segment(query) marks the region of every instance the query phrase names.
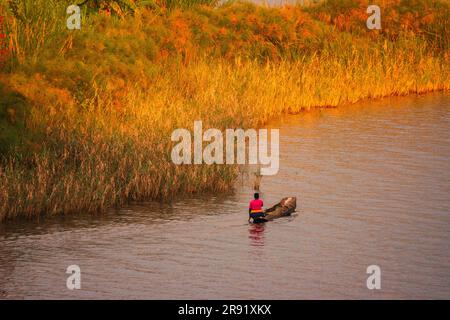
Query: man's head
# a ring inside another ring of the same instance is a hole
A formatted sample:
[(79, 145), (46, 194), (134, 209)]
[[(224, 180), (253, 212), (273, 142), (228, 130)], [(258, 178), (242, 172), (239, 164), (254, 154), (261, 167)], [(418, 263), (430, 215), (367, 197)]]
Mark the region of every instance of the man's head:
[(259, 199), (259, 193), (254, 193), (254, 199)]

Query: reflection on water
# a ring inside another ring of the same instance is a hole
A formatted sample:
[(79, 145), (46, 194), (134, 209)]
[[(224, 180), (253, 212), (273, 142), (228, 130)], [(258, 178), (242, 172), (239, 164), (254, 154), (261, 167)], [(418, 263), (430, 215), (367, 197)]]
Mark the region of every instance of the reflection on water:
[[(99, 216), (78, 216), (45, 218), (36, 223), (16, 221), (0, 225), (0, 298), (188, 298), (259, 299), (282, 298), (450, 298), (450, 95), (434, 94), (425, 96), (387, 99), (375, 102), (364, 102), (357, 105), (311, 112), (277, 119), (270, 125), (280, 128), (281, 152), (279, 175), (262, 178), (261, 191), (264, 202), (270, 206), (286, 196), (296, 196), (298, 200), (297, 214), (261, 225), (249, 225), (247, 207), (253, 193), (250, 182), (238, 182), (233, 193), (215, 196), (207, 195), (179, 200), (170, 204), (151, 203), (134, 205)], [(80, 265), (82, 275), (82, 289), (75, 291), (66, 290), (66, 267), (72, 264)], [(366, 267), (373, 264), (381, 266), (382, 290), (366, 289)]]
[(253, 246), (264, 246), (264, 234), (265, 224), (250, 224), (249, 227), (249, 234), (250, 244)]

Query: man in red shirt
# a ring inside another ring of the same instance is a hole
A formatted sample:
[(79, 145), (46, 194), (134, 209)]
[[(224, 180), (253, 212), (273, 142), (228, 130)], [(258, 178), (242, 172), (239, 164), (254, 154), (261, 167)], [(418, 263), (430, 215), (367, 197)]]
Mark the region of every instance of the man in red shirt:
[(264, 213), (262, 209), (263, 205), (263, 201), (260, 199), (259, 200), (259, 195), (258, 193), (254, 193), (254, 199), (250, 201), (249, 208), (249, 217), (248, 222), (250, 222), (250, 218), (251, 219), (255, 220), (257, 218), (264, 217)]

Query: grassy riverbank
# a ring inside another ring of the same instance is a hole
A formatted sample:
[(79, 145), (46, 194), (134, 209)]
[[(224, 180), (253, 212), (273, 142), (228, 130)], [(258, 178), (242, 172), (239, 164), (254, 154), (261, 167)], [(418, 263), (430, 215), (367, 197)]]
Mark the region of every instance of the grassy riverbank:
[(170, 160), (170, 135), (173, 129), (182, 127), (191, 129), (194, 120), (202, 120), (204, 127), (224, 128), (261, 126), (270, 118), (287, 112), (296, 113), (309, 108), (335, 106), (368, 98), (450, 89), (449, 3), (435, 1), (387, 1), (382, 10), (382, 29), (378, 31), (366, 29), (367, 1), (327, 1), (320, 6), (270, 8), (243, 3), (231, 3), (220, 6), (184, 1), (157, 2), (151, 6), (135, 8), (83, 6), (81, 30), (67, 30), (65, 10), (69, 1), (0, 1), (4, 18), (1, 28), (7, 36), (8, 55), (4, 56), (0, 77), (0, 220), (21, 216), (32, 217), (41, 214), (66, 214), (83, 211), (96, 212), (134, 200), (167, 199), (178, 193), (209, 191), (219, 192), (230, 189), (237, 174), (236, 168), (227, 166), (174, 166)]

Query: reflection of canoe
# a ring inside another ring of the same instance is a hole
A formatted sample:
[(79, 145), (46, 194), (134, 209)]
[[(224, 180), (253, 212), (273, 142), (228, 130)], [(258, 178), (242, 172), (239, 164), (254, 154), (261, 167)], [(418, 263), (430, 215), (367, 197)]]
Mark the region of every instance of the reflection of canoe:
[(296, 197), (285, 197), (287, 198), (283, 198), (280, 202), (264, 211), (265, 217), (261, 218), (254, 219), (253, 223), (257, 223), (269, 221), (280, 217), (288, 216), (295, 211), (296, 207)]

